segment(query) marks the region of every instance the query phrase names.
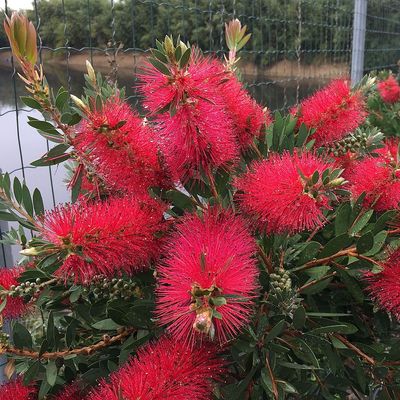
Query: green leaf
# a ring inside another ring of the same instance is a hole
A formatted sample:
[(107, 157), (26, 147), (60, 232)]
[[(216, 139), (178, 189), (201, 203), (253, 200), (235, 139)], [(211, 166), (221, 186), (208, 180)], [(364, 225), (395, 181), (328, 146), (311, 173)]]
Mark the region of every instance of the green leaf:
[(71, 154), (67, 153), (66, 154), (62, 154), (58, 156), (50, 158), (45, 156), (31, 163), (32, 166), (37, 166), (35, 167), (44, 166), (49, 166), (59, 164), (69, 159)]
[(306, 342), (305, 340), (298, 338), (297, 337), (296, 342), (300, 344), (299, 345), (295, 352), (297, 356), (310, 362), (314, 367), (318, 368), (320, 367), (319, 362), (314, 352), (311, 348)]
[(374, 234), (376, 234), (385, 228), (388, 222), (390, 221), (396, 216), (397, 212), (396, 210), (390, 210), (386, 212), (379, 217), (374, 225), (373, 230)]
[(350, 293), (357, 303), (361, 304), (364, 300), (364, 295), (363, 291), (360, 287), (357, 280), (349, 275), (346, 271), (341, 270), (337, 270), (338, 274)]
[(189, 47), (183, 54), (179, 62), (180, 63), (180, 67), (183, 68), (186, 66), (189, 61), (191, 53), (191, 49)]
[(152, 49), (151, 51), (154, 57), (158, 59), (161, 62), (167, 64), (168, 62), (168, 60), (165, 54), (162, 52), (156, 49)]
[(388, 235), (386, 231), (382, 231), (380, 232), (374, 236), (374, 242), (372, 248), (366, 253), (364, 254), (367, 256), (371, 256), (377, 254), (382, 248), (385, 242)]
[(44, 214), (44, 205), (42, 197), (40, 192), (36, 187), (33, 193), (33, 202), (35, 213), (36, 215), (40, 215)]
[(37, 120), (36, 118), (30, 117), (28, 115), (28, 124), (34, 128), (48, 133), (59, 134), (59, 133), (55, 128), (50, 122)]
[(99, 321), (91, 326), (94, 327), (92, 328), (99, 330), (116, 330), (122, 326), (116, 323), (110, 318)]
[(350, 203), (347, 202), (340, 205), (337, 211), (335, 219), (335, 235), (337, 236), (343, 234), (347, 232), (350, 221), (351, 211), (351, 207)]
[(15, 215), (8, 212), (2, 211), (0, 211), (0, 220), (5, 221), (18, 221), (18, 217)]
[(170, 76), (171, 74), (171, 73), (167, 66), (163, 63), (158, 60), (153, 58), (149, 58), (148, 61), (160, 72), (165, 75)]
[(46, 155), (46, 157), (50, 158), (61, 155), (62, 154), (66, 152), (70, 147), (70, 146), (71, 145), (62, 143), (62, 144), (57, 145), (51, 149), (49, 151)]
[(306, 334), (315, 335), (326, 333), (336, 333), (351, 334), (357, 332), (358, 328), (351, 324), (347, 324), (341, 323), (343, 324), (330, 325), (319, 327), (312, 330)]
[[(296, 144), (297, 147), (302, 147), (306, 141), (309, 135), (309, 131), (305, 124), (302, 123), (299, 128)], [(296, 121), (297, 123), (297, 120)]]
[(20, 205), (22, 201), (22, 186), (18, 178), (19, 177), (15, 177), (13, 183), (13, 188), (14, 196), (16, 200)]
[(47, 365), (46, 368), (46, 379), (49, 385), (52, 387), (54, 386), (57, 378), (57, 367), (54, 360), (50, 360)]
[(38, 375), (41, 368), (41, 364), (40, 361), (37, 361), (33, 362), (25, 373), (24, 372), (23, 381), (24, 385), (28, 385), (37, 378)]
[(349, 230), (349, 234), (353, 236), (359, 232), (366, 226), (373, 214), (374, 210), (368, 210), (368, 211), (356, 218), (356, 219), (353, 224), (350, 228)]
[(195, 208), (190, 198), (182, 192), (177, 190), (169, 190), (165, 193), (165, 197), (169, 200), (176, 206), (183, 210), (187, 209), (191, 209)]
[(210, 300), (214, 306), (219, 306), (226, 305), (227, 303), (226, 298), (221, 296), (222, 297), (212, 297)]
[(55, 104), (57, 108), (60, 112), (62, 111), (65, 105), (69, 98), (69, 93), (62, 88), (61, 87), (57, 95)]
[(23, 103), (27, 106), (33, 109), (40, 110), (42, 109), (42, 107), (38, 101), (37, 102), (34, 98), (27, 96), (21, 96), (20, 98)]
[(46, 334), (47, 340), (49, 347), (49, 349), (52, 349), (55, 345), (56, 338), (55, 337), (56, 333), (55, 332), (56, 330), (54, 324), (54, 315), (51, 311), (48, 317)]
[(25, 209), (29, 215), (33, 217), (33, 204), (30, 192), (28, 188), (25, 184), (23, 184), (22, 191), (22, 203)]
[(346, 248), (351, 245), (352, 241), (352, 240), (347, 234), (343, 234), (338, 236), (337, 236), (332, 239), (328, 242), (320, 253), (319, 255), (319, 259), (320, 259), (331, 256), (341, 250)]
[(267, 343), (271, 341), (281, 334), (285, 327), (285, 323), (286, 324), (284, 319), (282, 319), (272, 328), (268, 334), (265, 339), (265, 343)]
[(24, 325), (20, 324), (19, 322), (15, 322), (13, 326), (12, 332), (13, 342), (16, 347), (21, 349), (25, 348), (29, 348), (31, 349), (33, 345), (33, 343), (31, 335)]
[(362, 236), (361, 236), (356, 245), (357, 251), (358, 253), (362, 254), (368, 252), (373, 247), (374, 243), (374, 237), (372, 232), (370, 231), (369, 231)]
[(303, 306), (299, 306), (294, 313), (293, 318), (293, 324), (295, 328), (299, 330), (303, 328), (305, 324), (306, 320), (306, 314), (305, 310)]
[(297, 265), (302, 265), (310, 261), (315, 258), (321, 248), (322, 247), (320, 243), (315, 241), (311, 241), (307, 243), (307, 244), (300, 254), (298, 260)]

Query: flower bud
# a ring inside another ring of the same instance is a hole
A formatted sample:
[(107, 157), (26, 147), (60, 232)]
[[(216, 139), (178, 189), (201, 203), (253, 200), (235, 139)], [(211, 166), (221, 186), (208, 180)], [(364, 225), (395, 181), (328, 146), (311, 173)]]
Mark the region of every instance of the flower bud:
[(14, 56), (19, 59), (20, 62), (27, 62), (32, 65), (36, 64), (37, 60), (37, 38), (36, 31), (32, 23), (22, 14), (13, 11), (11, 18), (7, 17), (4, 21), (4, 28), (8, 38)]
[(86, 62), (86, 67), (88, 72), (88, 76), (91, 82), (94, 84), (96, 83), (96, 75), (92, 65), (91, 64), (87, 59)]

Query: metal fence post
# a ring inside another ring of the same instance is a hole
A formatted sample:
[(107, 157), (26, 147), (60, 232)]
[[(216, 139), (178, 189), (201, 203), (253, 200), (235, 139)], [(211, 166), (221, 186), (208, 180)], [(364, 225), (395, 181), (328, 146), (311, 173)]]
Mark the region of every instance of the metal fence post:
[(351, 81), (353, 85), (360, 81), (364, 73), (364, 56), (365, 46), (366, 26), (367, 8), (368, 0), (355, 0), (354, 3), (353, 31), (352, 46), (351, 71)]

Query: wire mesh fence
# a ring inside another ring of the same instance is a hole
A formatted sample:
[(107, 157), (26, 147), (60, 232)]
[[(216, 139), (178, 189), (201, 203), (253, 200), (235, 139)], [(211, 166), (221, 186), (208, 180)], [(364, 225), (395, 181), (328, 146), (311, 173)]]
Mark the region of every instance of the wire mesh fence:
[[(117, 65), (118, 79), (121, 86), (126, 86), (130, 102), (134, 105), (140, 105), (140, 99), (135, 88), (135, 74), (143, 63), (146, 50), (154, 45), (156, 38), (163, 38), (165, 34), (173, 34), (198, 46), (206, 52), (222, 56), (226, 51), (224, 37), (224, 23), (233, 18), (239, 18), (252, 32), (251, 40), (241, 53), (240, 68), (243, 80), (257, 101), (273, 110), (286, 110), (332, 78), (349, 75), (351, 60), (354, 0), (348, 0), (34, 0), (27, 13), (39, 32), (40, 58), (44, 64), (47, 77), (53, 87), (62, 86), (76, 95), (80, 95), (86, 58), (98, 69), (108, 75)], [(16, 75), (13, 60), (4, 33), (0, 32), (0, 123), (2, 138), (0, 150), (0, 168), (26, 180), (29, 186), (40, 188), (47, 208), (69, 199), (63, 181), (64, 169), (54, 167), (34, 169), (28, 165), (47, 151), (49, 144), (29, 127), (26, 122), (28, 113), (34, 116), (35, 112), (22, 106), (18, 97), (24, 94), (23, 84)], [(395, 68), (400, 55), (398, 40), (400, 35), (399, 0), (368, 0), (366, 28), (365, 70)], [(18, 6), (18, 0), (4, 0), (0, 5), (8, 14)], [(0, 248), (0, 258), (5, 259), (4, 252)]]

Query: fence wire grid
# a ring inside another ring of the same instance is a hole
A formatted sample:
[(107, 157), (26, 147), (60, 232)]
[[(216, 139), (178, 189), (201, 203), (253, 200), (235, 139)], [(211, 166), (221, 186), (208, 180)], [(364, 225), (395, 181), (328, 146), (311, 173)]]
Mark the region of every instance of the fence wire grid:
[[(26, 12), (36, 26), (39, 36), (39, 54), (45, 68), (47, 78), (53, 87), (63, 86), (72, 93), (80, 95), (86, 59), (90, 60), (95, 68), (107, 74), (115, 62), (118, 66), (118, 79), (120, 84), (126, 87), (130, 102), (135, 105), (141, 102), (135, 89), (135, 74), (143, 61), (144, 52), (155, 44), (155, 40), (170, 34), (197, 45), (206, 52), (222, 56), (226, 51), (223, 24), (233, 18), (239, 18), (252, 34), (251, 40), (241, 52), (241, 72), (248, 89), (259, 102), (273, 110), (286, 110), (332, 78), (349, 75), (351, 63), (354, 2), (366, 0), (33, 0), (31, 9)], [(28, 114), (36, 116), (34, 111), (22, 106), (18, 97), (24, 94), (23, 84), (17, 77), (13, 60), (4, 33), (1, 27), (0, 43), (0, 128), (3, 133), (0, 149), (0, 168), (26, 181), (30, 187), (38, 186), (44, 197), (46, 208), (69, 199), (62, 178), (64, 171), (63, 167), (34, 170), (29, 164), (49, 149), (49, 144), (26, 124)], [(400, 52), (400, 0), (369, 0), (367, 7), (364, 60), (364, 71), (387, 68), (396, 70)], [(0, 0), (0, 6), (8, 15), (18, 5), (16, 0)], [(0, 250), (0, 264), (6, 265), (13, 261), (2, 244)], [(0, 235), (8, 228), (3, 223), (0, 227)]]

